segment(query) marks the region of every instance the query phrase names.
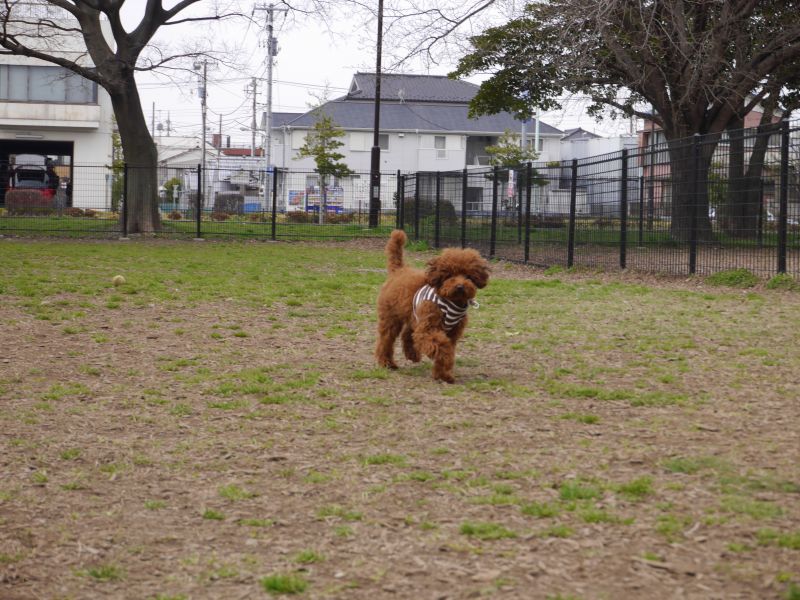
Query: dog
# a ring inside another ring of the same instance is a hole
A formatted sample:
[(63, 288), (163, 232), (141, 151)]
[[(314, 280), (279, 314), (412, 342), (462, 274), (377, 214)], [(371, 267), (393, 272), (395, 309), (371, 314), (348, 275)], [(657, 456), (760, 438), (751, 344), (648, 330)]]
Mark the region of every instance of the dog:
[(489, 265), (474, 249), (445, 249), (439, 256), (428, 261), (425, 271), (405, 265), (403, 251), (407, 238), (403, 230), (394, 230), (386, 246), (388, 277), (381, 289), (378, 299), (378, 338), (375, 353), (378, 364), (391, 369), (397, 368), (394, 358), (394, 342), (401, 336), (403, 353), (408, 360), (418, 363), (422, 354), (433, 360), (433, 379), (453, 384), (456, 344), (463, 335), (467, 324), (467, 309), (475, 303), (476, 290), (486, 287), (489, 277)]

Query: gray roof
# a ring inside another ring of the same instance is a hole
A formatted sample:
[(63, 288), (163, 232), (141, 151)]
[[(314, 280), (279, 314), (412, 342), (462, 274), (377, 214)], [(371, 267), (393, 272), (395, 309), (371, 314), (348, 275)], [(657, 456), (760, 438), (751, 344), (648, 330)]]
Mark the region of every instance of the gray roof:
[[(468, 105), (449, 103), (440, 104), (403, 102), (382, 102), (380, 108), (380, 131), (412, 131), (468, 133), (488, 135), (500, 135), (506, 130), (519, 131), (522, 123), (507, 112), (483, 116), (472, 119), (468, 117)], [(374, 121), (374, 102), (355, 101), (344, 98), (326, 103), (323, 107), (323, 111), (330, 116), (339, 127), (349, 130), (356, 129), (372, 130)], [(313, 126), (317, 118), (312, 110), (287, 123), (291, 128), (309, 128)], [(562, 135), (561, 131), (540, 121), (540, 135)], [(531, 136), (535, 128), (535, 121), (531, 120), (526, 127)]]
[[(412, 102), (446, 102), (467, 103), (474, 97), (480, 86), (463, 81), (451, 79), (445, 76), (391, 74), (381, 73), (381, 100), (388, 100)], [(353, 78), (348, 95), (344, 98), (354, 100), (375, 100), (376, 73), (356, 73)]]
[(603, 137), (592, 132), (587, 131), (579, 127), (579, 128), (568, 129), (564, 131), (563, 141), (579, 140), (592, 139), (597, 139)]
[[(301, 116), (304, 113), (292, 112), (272, 112), (272, 127), (280, 127), (289, 122)], [(262, 115), (261, 127), (265, 127), (266, 115), (266, 111)]]

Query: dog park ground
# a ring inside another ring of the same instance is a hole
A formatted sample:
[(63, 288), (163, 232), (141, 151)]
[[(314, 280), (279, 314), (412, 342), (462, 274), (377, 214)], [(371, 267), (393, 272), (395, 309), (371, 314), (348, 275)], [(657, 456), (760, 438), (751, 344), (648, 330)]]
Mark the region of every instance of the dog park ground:
[[(715, 286), (700, 278), (669, 279), (617, 273), (551, 272), (497, 262), (457, 353), (456, 385), (435, 383), (428, 362), (391, 372), (374, 367), (375, 298), (386, 273), (381, 241), (356, 244), (129, 242), (68, 242), (1, 239), (0, 252), (0, 599), (248, 599), (293, 594), (301, 598), (403, 599), (518, 598), (544, 599), (711, 598), (800, 598), (800, 346), (800, 292), (759, 284), (749, 288)], [(433, 253), (408, 251), (407, 260), (420, 265)], [(110, 282), (118, 273), (127, 281), (118, 287)]]

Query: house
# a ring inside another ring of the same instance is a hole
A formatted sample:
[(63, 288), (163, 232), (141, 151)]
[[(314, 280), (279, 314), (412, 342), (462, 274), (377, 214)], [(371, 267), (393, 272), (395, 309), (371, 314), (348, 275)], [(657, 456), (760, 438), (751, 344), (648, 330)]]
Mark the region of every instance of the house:
[[(480, 86), (442, 76), (381, 74), (379, 145), (381, 149), (380, 170), (385, 175), (397, 172), (449, 172), (488, 167), (489, 157), (485, 147), (496, 144), (505, 131), (521, 132), (525, 126), (529, 146), (533, 144), (537, 127), (534, 121), (524, 123), (507, 112), (473, 118), (469, 118), (469, 104)], [(368, 180), (373, 142), (376, 78), (375, 73), (356, 73), (345, 96), (324, 103), (319, 110), (330, 116), (335, 124), (344, 130), (343, 145), (339, 150), (344, 156), (343, 162), (360, 175), (349, 182), (354, 188), (337, 190), (338, 197), (350, 198), (350, 209), (368, 203)], [(308, 171), (302, 181), (294, 179), (285, 192), (292, 200), (286, 207), (300, 207), (306, 203), (297, 200), (302, 195), (318, 194), (319, 181), (314, 173), (315, 164), (312, 158), (296, 158), (316, 120), (316, 112), (309, 111), (302, 114), (274, 113), (271, 129), (271, 162), (280, 169)], [(538, 128), (539, 161), (560, 160), (561, 131), (540, 121)], [(393, 200), (388, 194), (389, 185), (382, 185), (382, 206), (392, 206)], [(475, 199), (470, 204), (482, 205), (483, 201)], [(488, 193), (480, 191), (484, 200)], [(333, 181), (333, 188), (342, 187)]]
[(601, 138), (602, 136), (578, 127), (578, 128), (566, 129), (562, 138), (561, 139), (562, 143), (567, 142), (595, 139)]
[[(95, 83), (81, 77), (65, 68), (36, 59), (8, 54), (0, 54), (0, 205), (4, 204), (6, 191), (10, 184), (10, 170), (28, 165), (16, 164), (19, 156), (23, 162), (37, 161), (53, 165), (65, 194), (65, 206), (110, 210), (112, 174), (107, 167), (112, 161), (113, 112), (109, 95)], [(19, 17), (19, 11), (30, 10), (32, 19), (42, 19), (41, 10), (47, 10), (46, 17), (57, 22), (71, 18), (65, 11), (49, 5), (15, 4), (14, 11)], [(82, 38), (76, 34), (73, 45), (66, 44), (58, 51), (70, 56), (79, 53), (86, 54)]]
[[(162, 202), (164, 210), (187, 209), (191, 203), (190, 194), (202, 183), (205, 189), (206, 209), (214, 210), (218, 193), (235, 192), (244, 196), (243, 206), (246, 211), (258, 211), (269, 205), (269, 200), (265, 195), (263, 175), (266, 165), (262, 149), (257, 147), (255, 156), (251, 156), (252, 149), (225, 145), (220, 148), (221, 137), (214, 133), (206, 143), (205, 156), (202, 150), (202, 140), (198, 137), (167, 136), (155, 138), (158, 155), (159, 172), (158, 177), (162, 192), (166, 191), (167, 184), (179, 182), (176, 189), (173, 185), (173, 196)], [(197, 167), (205, 161), (203, 181), (199, 181)]]

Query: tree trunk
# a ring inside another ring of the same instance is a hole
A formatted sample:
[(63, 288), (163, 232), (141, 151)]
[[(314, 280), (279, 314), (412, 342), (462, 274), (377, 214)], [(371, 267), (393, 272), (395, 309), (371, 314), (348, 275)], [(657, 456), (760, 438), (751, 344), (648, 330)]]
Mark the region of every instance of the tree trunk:
[(129, 233), (147, 233), (159, 231), (161, 226), (158, 204), (157, 153), (156, 148), (148, 129), (135, 85), (132, 80), (129, 86), (125, 81), (118, 92), (110, 92), (112, 104), (117, 122), (124, 157), (128, 167), (128, 179), (126, 183), (127, 227)]
[(712, 157), (720, 136), (704, 136), (697, 143), (687, 137), (670, 139), (670, 135), (666, 131), (670, 163), (671, 191), (671, 236), (678, 241), (690, 241), (694, 230), (697, 241), (709, 241), (712, 236), (709, 209), (708, 176)]
[(319, 206), (318, 221), (319, 225), (323, 225), (325, 221), (325, 214), (327, 203), (327, 193), (326, 184), (327, 176), (320, 174), (320, 199)]
[(745, 171), (745, 147), (744, 130), (740, 128), (744, 122), (739, 121), (734, 129), (729, 130), (730, 148), (727, 197), (720, 211), (721, 223), (725, 232), (734, 237), (748, 238), (757, 236), (758, 232), (759, 215), (761, 208), (761, 175), (770, 133), (769, 123), (759, 125), (758, 132), (752, 147), (747, 169)]

